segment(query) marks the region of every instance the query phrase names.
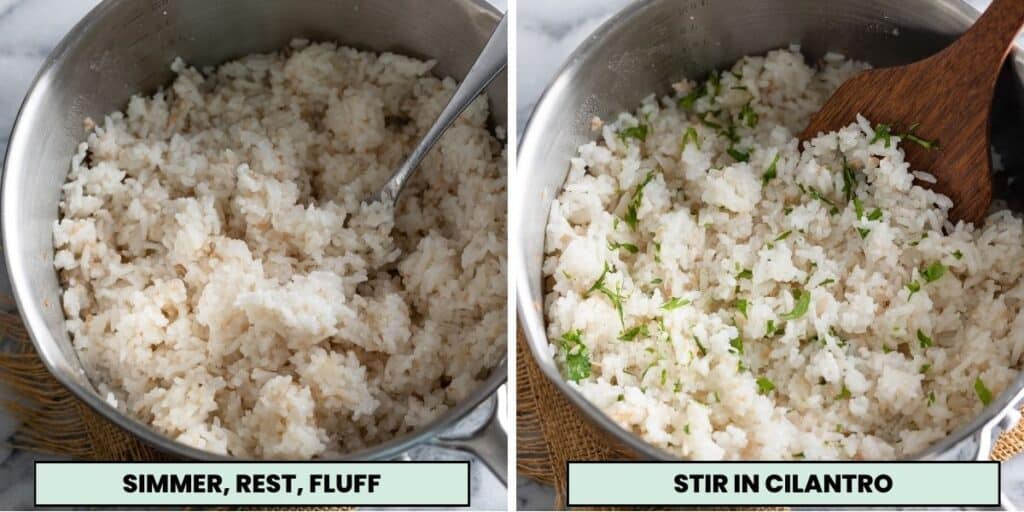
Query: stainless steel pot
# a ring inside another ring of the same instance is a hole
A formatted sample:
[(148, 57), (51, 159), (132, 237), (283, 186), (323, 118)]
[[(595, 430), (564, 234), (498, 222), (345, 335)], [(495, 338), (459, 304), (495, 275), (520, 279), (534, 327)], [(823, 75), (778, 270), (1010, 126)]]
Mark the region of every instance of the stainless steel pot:
[[(276, 0), (105, 0), (78, 23), (49, 56), (24, 101), (10, 138), (2, 184), (2, 230), (6, 261), (20, 313), (40, 355), (52, 374), (79, 398), (107, 418), (157, 448), (184, 457), (199, 459), (225, 458), (175, 442), (110, 406), (94, 391), (70, 343), (61, 306), (61, 289), (53, 267), (52, 226), (57, 217), (61, 189), (77, 144), (85, 137), (82, 121), (124, 108), (132, 94), (154, 91), (174, 78), (169, 65), (179, 55), (192, 65), (214, 65), (255, 52), (266, 52), (284, 48), (293, 37), (332, 41), (367, 50), (388, 51), (437, 60), (437, 74), (464, 77), (502, 15), (483, 0), (450, 0), (425, 2), (417, 0), (307, 0), (287, 2)], [(420, 429), (371, 448), (347, 454), (343, 459), (384, 459), (398, 457), (416, 444), (432, 442), (479, 453), (504, 482), (506, 470), (505, 435), (495, 419), (470, 435), (447, 439), (441, 433), (494, 394), (507, 377), (504, 360), (480, 388), (439, 418)], [(494, 126), (506, 126), (506, 79), (498, 78), (488, 90)], [(492, 398), (485, 407), (498, 408)]]
[[(592, 423), (609, 434), (619, 447), (643, 459), (675, 459), (617, 424), (565, 383), (549, 351), (544, 319), (542, 269), (547, 214), (569, 171), (568, 161), (580, 144), (594, 139), (589, 122), (594, 115), (608, 119), (618, 112), (632, 110), (651, 92), (669, 93), (671, 83), (685, 77), (702, 77), (743, 57), (798, 43), (811, 60), (831, 50), (880, 66), (911, 62), (941, 49), (970, 26), (979, 13), (960, 0), (649, 0), (634, 2), (598, 29), (572, 55), (538, 102), (519, 144), (517, 178), (510, 203), (518, 218), (512, 238), (517, 240), (510, 267), (516, 279), (519, 318), (533, 355), (545, 375)], [(1024, 374), (1020, 376), (980, 414), (937, 443), (912, 458), (916, 459), (987, 459), (994, 434), (1017, 422), (1016, 407), (1024, 396)], [(1024, 175), (1024, 154), (1015, 145), (1024, 125), (1024, 89), (1021, 78), (1024, 65), (1019, 48), (1000, 82), (995, 111), (1000, 114), (993, 124), (993, 140), (1009, 166), (1008, 175)], [(1021, 197), (1020, 191), (997, 183), (1001, 197)]]

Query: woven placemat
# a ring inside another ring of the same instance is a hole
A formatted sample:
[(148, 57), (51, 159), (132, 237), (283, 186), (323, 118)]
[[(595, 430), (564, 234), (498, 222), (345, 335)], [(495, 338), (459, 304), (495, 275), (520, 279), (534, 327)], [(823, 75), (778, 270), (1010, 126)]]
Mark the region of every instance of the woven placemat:
[[(632, 457), (625, 451), (615, 447), (613, 438), (591, 425), (577, 410), (544, 376), (533, 357), (521, 332), (517, 335), (517, 468), (519, 473), (554, 487), (556, 495), (556, 507), (560, 509), (565, 506), (566, 462), (572, 460), (625, 460)], [(1018, 424), (1014, 429), (1002, 434), (993, 447), (990, 459), (1004, 461), (1024, 450), (1024, 425)]]

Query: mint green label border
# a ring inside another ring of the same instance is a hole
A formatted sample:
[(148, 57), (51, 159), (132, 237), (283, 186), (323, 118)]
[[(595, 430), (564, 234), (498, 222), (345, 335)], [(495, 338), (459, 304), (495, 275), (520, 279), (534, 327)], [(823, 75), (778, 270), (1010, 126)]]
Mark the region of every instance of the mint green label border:
[[(1001, 489), (999, 461), (967, 462), (951, 461), (913, 462), (894, 461), (886, 462), (567, 462), (567, 505), (572, 506), (699, 506), (821, 506), (844, 507), (879, 506), (999, 506)], [(871, 479), (871, 493), (858, 488), (843, 488), (841, 492), (814, 492), (811, 480), (824, 481), (825, 475), (834, 481), (846, 475), (865, 475)], [(692, 475), (711, 475), (720, 485), (707, 487), (708, 479)], [(796, 487), (782, 488), (787, 482), (799, 484), (804, 492), (796, 492)], [(887, 476), (892, 486), (882, 493)], [(744, 485), (753, 481), (757, 486)], [(682, 474), (682, 482), (676, 480)]]
[[(461, 507), (470, 505), (469, 461), (408, 462), (266, 462), (151, 463), (35, 462), (35, 506), (187, 506), (200, 505), (223, 506), (332, 506), (336, 505)], [(145, 475), (166, 479), (188, 477), (191, 485), (202, 481), (206, 488), (201, 492), (179, 488), (179, 492), (127, 492), (133, 485), (136, 490), (151, 479)], [(219, 486), (211, 485), (219, 479)], [(243, 487), (249, 485), (248, 493)]]

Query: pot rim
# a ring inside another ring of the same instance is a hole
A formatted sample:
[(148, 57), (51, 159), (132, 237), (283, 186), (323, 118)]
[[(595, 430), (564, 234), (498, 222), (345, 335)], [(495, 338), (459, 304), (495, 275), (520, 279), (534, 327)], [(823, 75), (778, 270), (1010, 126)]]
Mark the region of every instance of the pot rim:
[[(589, 401), (563, 378), (554, 361), (545, 359), (545, 350), (550, 344), (547, 334), (543, 308), (543, 297), (540, 303), (534, 304), (530, 296), (522, 294), (520, 290), (530, 290), (532, 284), (527, 275), (527, 262), (529, 257), (522, 248), (523, 231), (517, 223), (515, 237), (519, 244), (513, 253), (511, 270), (515, 273), (518, 316), (532, 356), (546, 379), (591, 422), (618, 441), (648, 459), (661, 460), (686, 460), (644, 441), (639, 435), (622, 427)], [(587, 59), (601, 46), (605, 36), (635, 22), (640, 13), (659, 0), (638, 0), (629, 4), (614, 14), (591, 33), (577, 46), (552, 78), (535, 104), (519, 140), (517, 162), (533, 160), (532, 154), (546, 143), (540, 128), (541, 118), (546, 118), (561, 107), (558, 103), (560, 91), (569, 86), (571, 75), (590, 64)], [(969, 422), (959, 427), (925, 449), (900, 460), (930, 460), (944, 457), (954, 448), (972, 436), (986, 436), (1002, 418), (1024, 398), (1024, 371), (1022, 369), (1006, 389)], [(965, 21), (964, 31), (982, 14), (963, 0), (946, 0), (947, 6), (955, 10)], [(517, 178), (518, 184), (509, 203), (519, 210), (529, 204), (528, 191), (524, 185), (526, 171), (520, 171)], [(1016, 52), (1024, 51), (1019, 41), (1015, 43)], [(973, 455), (988, 458), (988, 452)]]
[[(220, 461), (261, 460), (213, 453), (174, 440), (108, 403), (93, 390), (88, 388), (49, 358), (39, 340), (43, 338), (56, 345), (39, 311), (39, 305), (30, 299), (27, 292), (32, 286), (16, 257), (12, 262), (12, 251), (4, 249), (4, 260), (18, 311), (37, 353), (51, 375), (74, 395), (91, 409), (148, 445), (167, 453), (193, 460)], [(25, 171), (19, 134), (28, 114), (41, 99), (37, 96), (43, 85), (49, 82), (63, 55), (77, 44), (80, 35), (107, 15), (109, 11), (132, 0), (103, 0), (72, 27), (48, 55), (31, 83), (22, 101), (12, 127), (4, 160), (2, 183), (0, 187), (0, 229), (4, 248), (16, 247), (12, 232), (9, 196), (16, 193), (9, 185), (12, 168), (19, 168), (21, 173)], [(483, 403), (507, 381), (507, 356), (503, 356), (485, 381), (467, 397), (425, 425), (375, 445), (340, 455), (312, 460), (377, 460), (392, 459), (418, 445), (428, 442), (465, 417)], [(467, 4), (487, 15), (496, 27), (503, 13), (485, 0), (456, 0)]]

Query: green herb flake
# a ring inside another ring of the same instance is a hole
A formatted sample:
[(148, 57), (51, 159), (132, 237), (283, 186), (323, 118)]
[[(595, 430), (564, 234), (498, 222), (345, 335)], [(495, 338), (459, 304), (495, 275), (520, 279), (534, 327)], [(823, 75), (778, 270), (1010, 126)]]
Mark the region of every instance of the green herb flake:
[(848, 399), (852, 397), (850, 390), (844, 385), (843, 385), (840, 393), (836, 395), (835, 399), (836, 401)]
[(647, 125), (640, 124), (640, 125), (624, 128), (618, 132), (618, 136), (624, 143), (629, 139), (635, 139), (642, 142), (645, 141), (648, 134), (648, 129)]
[(927, 399), (927, 404), (928, 406), (932, 406), (935, 402), (936, 401), (936, 397), (934, 391), (930, 391), (928, 394)]
[(685, 110), (691, 110), (696, 101), (701, 97), (704, 91), (702, 87), (695, 87), (692, 91), (685, 96), (681, 97), (678, 101), (679, 107)]
[(747, 103), (741, 110), (739, 114), (740, 118), (747, 127), (753, 128), (758, 123), (759, 117), (756, 111), (754, 111), (750, 103)]
[(931, 264), (921, 272), (922, 277), (929, 283), (936, 281), (942, 277), (946, 272), (946, 267), (937, 261)]
[(609, 264), (605, 262), (603, 270), (597, 281), (583, 294), (584, 299), (596, 291), (606, 296), (616, 309), (620, 319), (620, 323), (624, 323), (624, 315), (622, 303), (623, 297), (620, 289), (612, 290), (605, 283), (608, 273), (614, 271)]
[(959, 250), (957, 250), (953, 252), (952, 255), (958, 260), (962, 259), (963, 255), (963, 253)]
[(836, 281), (832, 278), (828, 278), (824, 280), (817, 286), (826, 286), (826, 285), (834, 283)]
[(750, 151), (743, 152), (739, 150), (734, 147), (730, 146), (727, 150), (727, 152), (732, 158), (738, 162), (748, 162), (750, 158)]
[(786, 239), (791, 235), (792, 231), (788, 230), (779, 235), (773, 240), (777, 242), (781, 241)]
[(643, 188), (652, 181), (655, 171), (653, 170), (647, 173), (643, 181), (637, 186), (627, 207), (627, 211), (624, 220), (630, 227), (632, 231), (636, 231), (639, 222), (638, 217), (638, 211), (641, 205), (643, 197)]
[(939, 148), (939, 140), (927, 140), (922, 138), (912, 133), (906, 133), (901, 136), (911, 141), (928, 150), (935, 149)]
[(924, 374), (928, 372), (932, 365), (930, 363), (926, 363), (921, 365), (919, 369), (919, 373)]
[(886, 149), (891, 146), (891, 135), (892, 137), (891, 128), (889, 125), (880, 123), (875, 126), (874, 131), (874, 136), (870, 142), (872, 144), (880, 140), (884, 140)]
[(690, 300), (677, 297), (672, 297), (667, 301), (660, 306), (662, 310), (670, 311), (681, 307), (690, 304), (691, 302)]
[(792, 458), (797, 459), (805, 459), (805, 455), (804, 452), (799, 452), (792, 455)]
[(780, 156), (781, 155), (777, 152), (774, 157), (772, 161), (768, 167), (764, 172), (762, 176), (762, 185), (764, 186), (777, 177), (777, 166)]
[(974, 383), (974, 389), (976, 393), (983, 405), (983, 406), (987, 406), (992, 400), (992, 395), (991, 391), (987, 388), (985, 384), (979, 376), (976, 379)]
[(871, 221), (875, 221), (880, 220), (883, 216), (883, 212), (878, 208), (876, 208), (867, 215), (867, 219)]
[(751, 270), (747, 269), (744, 269), (738, 273), (737, 278), (738, 279), (752, 279), (753, 275)]
[(628, 243), (622, 243), (609, 241), (608, 246), (609, 250), (614, 251), (620, 250), (625, 250), (631, 253), (635, 254), (639, 252), (639, 249), (636, 245)]
[(766, 336), (771, 336), (776, 332), (776, 328), (774, 320), (770, 319), (767, 321), (765, 337)]
[(882, 350), (884, 354), (888, 354), (892, 352), (893, 352), (893, 348), (886, 344), (882, 346)]
[(660, 379), (660, 385), (663, 386), (666, 384), (667, 376), (667, 369), (663, 368), (661, 372)]
[(738, 337), (730, 340), (730, 346), (735, 349), (736, 353), (741, 355), (744, 353), (743, 342), (742, 337)]
[(735, 303), (736, 307), (742, 315), (746, 318), (747, 316), (748, 303), (747, 299), (737, 299)]
[(845, 153), (843, 156), (843, 192), (847, 202), (849, 202), (853, 197), (857, 183), (854, 171), (847, 163)]
[(591, 365), (588, 348), (582, 341), (583, 332), (579, 329), (565, 332), (558, 341), (565, 354), (566, 362), (566, 369), (569, 380), (577, 382), (590, 376), (591, 372)]
[(758, 393), (761, 395), (766, 395), (775, 389), (775, 384), (771, 380), (763, 376), (761, 376), (756, 379), (756, 381), (758, 388)]
[(686, 434), (689, 435), (691, 434), (690, 424), (686, 424), (683, 429)]
[(677, 381), (674, 385), (673, 390), (674, 393), (680, 393), (682, 390), (682, 383)]
[(617, 397), (617, 401), (622, 402), (620, 401), (624, 401), (624, 394), (619, 394)]
[(858, 233), (861, 238), (864, 239), (866, 238), (868, 234), (872, 231), (868, 228), (857, 228)]
[(933, 340), (925, 334), (922, 330), (918, 329), (916, 333), (916, 336), (919, 341), (921, 348), (927, 348), (933, 346)]
[(794, 309), (788, 313), (781, 315), (780, 318), (787, 320), (795, 320), (801, 317), (807, 313), (809, 306), (811, 297), (809, 292), (805, 290), (800, 290)]
[(694, 127), (690, 126), (692, 127), (688, 127), (683, 137), (680, 145), (680, 149), (685, 149), (688, 144), (692, 142), (696, 148), (700, 149), (700, 144), (699, 137)]
[(908, 296), (908, 298), (918, 291), (920, 291), (920, 284), (919, 282), (915, 280), (906, 285), (906, 287), (909, 291), (910, 292)]
[(856, 216), (858, 219), (863, 218), (864, 214), (863, 209), (863, 205), (858, 197), (854, 197), (852, 201), (854, 206)]
[(621, 341), (633, 341), (639, 336), (649, 336), (649, 331), (645, 325), (639, 325), (631, 328), (622, 332), (618, 338)]
[(656, 278), (651, 281), (652, 286), (653, 285), (659, 285), (663, 283), (663, 280), (660, 278)]
[(699, 352), (702, 357), (707, 355), (707, 351), (705, 346), (702, 343), (699, 337), (695, 336), (694, 335), (694, 340), (696, 344), (698, 347)]

